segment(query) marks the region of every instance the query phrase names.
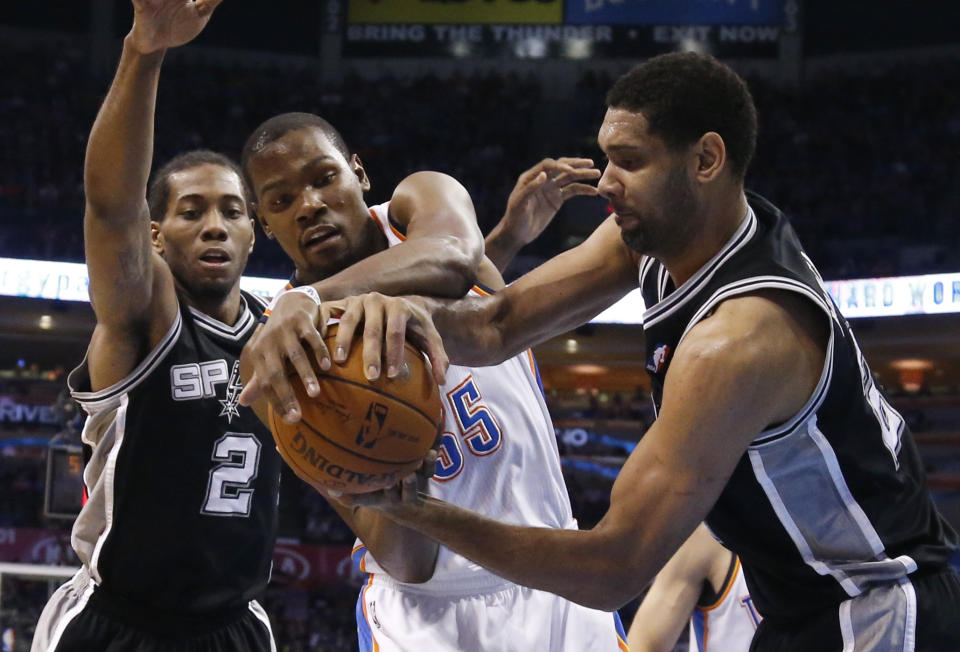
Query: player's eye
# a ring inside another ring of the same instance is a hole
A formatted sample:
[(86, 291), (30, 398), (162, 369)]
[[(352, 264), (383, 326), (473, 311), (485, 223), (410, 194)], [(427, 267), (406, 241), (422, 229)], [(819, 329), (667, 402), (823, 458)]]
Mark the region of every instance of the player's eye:
[(187, 209), (180, 212), (179, 215), (184, 218), (189, 220), (193, 220), (199, 218), (199, 211), (192, 209)]

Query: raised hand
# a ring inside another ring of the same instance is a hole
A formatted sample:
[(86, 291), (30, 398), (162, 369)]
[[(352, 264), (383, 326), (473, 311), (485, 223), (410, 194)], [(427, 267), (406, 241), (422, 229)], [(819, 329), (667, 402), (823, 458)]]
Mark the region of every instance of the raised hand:
[(134, 10), (134, 23), (130, 35), (130, 42), (136, 50), (142, 54), (152, 53), (179, 46), (191, 41), (203, 30), (215, 9), (223, 0), (133, 0)]
[(597, 196), (597, 187), (584, 182), (598, 180), (601, 174), (590, 159), (563, 157), (558, 159), (545, 159), (520, 175), (515, 186), (508, 199), (503, 221), (516, 239), (525, 245), (537, 238), (551, 221), (564, 202), (575, 196)]

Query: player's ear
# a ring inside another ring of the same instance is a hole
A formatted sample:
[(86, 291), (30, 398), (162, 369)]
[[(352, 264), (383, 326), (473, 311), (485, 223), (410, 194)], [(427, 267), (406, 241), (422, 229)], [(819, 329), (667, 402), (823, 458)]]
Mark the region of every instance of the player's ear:
[(162, 256), (164, 252), (164, 240), (163, 235), (160, 229), (160, 223), (155, 221), (150, 221), (151, 239), (151, 243), (155, 252)]
[(251, 216), (250, 221), (251, 230), (250, 237), (250, 242), (249, 251), (251, 254), (254, 247), (256, 237), (256, 229), (255, 218)]
[(357, 154), (353, 154), (350, 161), (350, 165), (352, 169), (357, 176), (363, 191), (365, 192), (370, 190), (371, 184), (361, 160)]
[(719, 134), (711, 131), (704, 134), (694, 146), (694, 152), (697, 158), (695, 174), (698, 181), (705, 182), (711, 181), (717, 177), (725, 167), (726, 159), (725, 143)]

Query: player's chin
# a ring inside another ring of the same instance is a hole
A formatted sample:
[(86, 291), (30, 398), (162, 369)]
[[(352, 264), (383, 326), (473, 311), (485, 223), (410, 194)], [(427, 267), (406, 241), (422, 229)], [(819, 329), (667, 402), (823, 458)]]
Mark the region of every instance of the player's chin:
[(307, 251), (302, 253), (306, 262), (308, 270), (320, 278), (324, 278), (342, 270), (349, 265), (345, 251), (329, 249), (321, 251)]
[(200, 275), (195, 277), (190, 285), (191, 292), (196, 295), (209, 296), (227, 295), (233, 288), (239, 279), (240, 275), (239, 270), (232, 273), (221, 273), (218, 269), (217, 273)]

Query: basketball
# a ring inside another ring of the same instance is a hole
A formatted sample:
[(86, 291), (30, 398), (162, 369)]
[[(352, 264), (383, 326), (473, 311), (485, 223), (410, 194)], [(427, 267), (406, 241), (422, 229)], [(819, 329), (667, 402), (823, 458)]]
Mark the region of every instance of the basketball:
[[(442, 422), (442, 406), (437, 385), (423, 354), (410, 344), (406, 344), (405, 367), (396, 378), (389, 379), (384, 375), (372, 383), (363, 375), (362, 340), (355, 338), (345, 364), (333, 363), (330, 370), (324, 371), (315, 366), (319, 387), (319, 395), (310, 398), (296, 373), (291, 372), (290, 380), (301, 407), (302, 420), (289, 425), (269, 407), (269, 425), (281, 456), (302, 480), (317, 488), (338, 490), (344, 493), (365, 493), (390, 486), (418, 468), (423, 458), (434, 443)], [(324, 341), (329, 349), (333, 351), (336, 326), (329, 329)]]

